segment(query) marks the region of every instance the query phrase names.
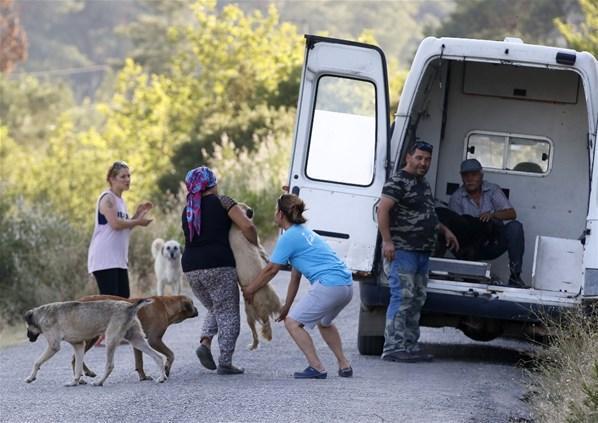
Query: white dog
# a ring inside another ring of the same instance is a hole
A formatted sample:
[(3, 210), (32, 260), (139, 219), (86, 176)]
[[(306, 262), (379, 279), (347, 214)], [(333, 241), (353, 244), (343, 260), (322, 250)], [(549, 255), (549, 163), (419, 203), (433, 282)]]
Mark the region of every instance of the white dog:
[(158, 238), (153, 241), (151, 248), (154, 261), (154, 269), (157, 281), (157, 295), (161, 296), (164, 295), (164, 289), (165, 285), (170, 285), (173, 291), (173, 295), (179, 295), (181, 290), (181, 280), (182, 274), (181, 259), (182, 253), (180, 244), (175, 240), (171, 240), (165, 241), (160, 238)]

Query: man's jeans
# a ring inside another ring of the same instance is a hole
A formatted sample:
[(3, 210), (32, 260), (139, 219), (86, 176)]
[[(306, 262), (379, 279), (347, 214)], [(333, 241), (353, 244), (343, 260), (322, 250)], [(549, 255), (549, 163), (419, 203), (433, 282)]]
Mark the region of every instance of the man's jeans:
[(419, 324), (421, 309), (425, 302), (429, 268), (429, 252), (420, 252), (399, 250), (395, 250), (395, 257), (391, 264), (389, 277), (390, 299), (386, 317), (385, 340), (382, 356), (391, 353), (401, 351), (416, 351), (418, 339), (420, 335)]

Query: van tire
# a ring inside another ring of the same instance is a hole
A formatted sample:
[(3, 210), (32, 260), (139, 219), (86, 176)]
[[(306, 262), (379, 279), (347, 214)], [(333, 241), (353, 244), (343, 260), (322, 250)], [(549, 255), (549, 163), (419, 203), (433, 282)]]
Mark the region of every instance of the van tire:
[(361, 355), (375, 355), (380, 356), (382, 353), (384, 342), (384, 336), (358, 336), (358, 350)]

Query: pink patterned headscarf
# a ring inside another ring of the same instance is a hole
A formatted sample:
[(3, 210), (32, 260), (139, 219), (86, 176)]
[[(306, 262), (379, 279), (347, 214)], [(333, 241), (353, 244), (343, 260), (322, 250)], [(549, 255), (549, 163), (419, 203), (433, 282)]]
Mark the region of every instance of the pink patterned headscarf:
[(185, 182), (188, 192), (187, 196), (186, 217), (189, 230), (190, 240), (192, 240), (194, 234), (200, 235), (201, 219), (201, 200), (203, 192), (208, 189), (213, 187), (217, 184), (217, 180), (212, 170), (205, 166), (200, 166), (200, 167), (190, 170), (185, 177)]

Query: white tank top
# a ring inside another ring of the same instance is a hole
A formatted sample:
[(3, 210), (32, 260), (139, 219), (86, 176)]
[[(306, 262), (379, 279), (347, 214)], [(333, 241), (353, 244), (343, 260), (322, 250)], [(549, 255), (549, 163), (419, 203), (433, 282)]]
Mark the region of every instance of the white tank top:
[(108, 190), (103, 192), (99, 197), (96, 204), (95, 221), (95, 226), (90, 245), (88, 255), (88, 269), (89, 273), (100, 270), (117, 268), (128, 269), (128, 247), (129, 243), (130, 229), (125, 229), (117, 230), (113, 229), (107, 221), (104, 215), (100, 214), (99, 207), (100, 200), (106, 195), (110, 195), (115, 199), (117, 210), (117, 216), (122, 219), (128, 219), (127, 209), (124, 200)]

